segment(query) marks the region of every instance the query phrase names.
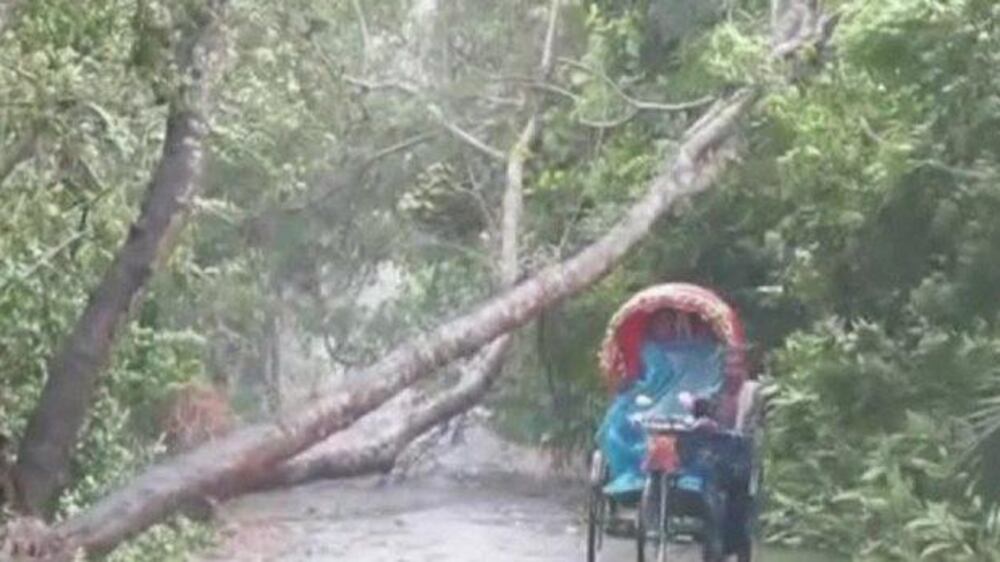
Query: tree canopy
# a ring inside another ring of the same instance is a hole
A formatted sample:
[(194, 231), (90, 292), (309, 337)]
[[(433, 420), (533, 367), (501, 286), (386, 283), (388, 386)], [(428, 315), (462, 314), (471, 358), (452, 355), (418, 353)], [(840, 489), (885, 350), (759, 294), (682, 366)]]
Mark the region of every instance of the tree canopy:
[[(745, 317), (769, 396), (766, 537), (775, 542), (843, 551), (861, 560), (994, 560), (1000, 551), (995, 464), (1000, 451), (1000, 230), (994, 218), (1000, 209), (1000, 6), (991, 0), (831, 0), (823, 4), (840, 18), (828, 50), (807, 52), (793, 64), (772, 60), (768, 36), (770, 4), (759, 0), (562, 1), (551, 71), (539, 74), (549, 3), (538, 0), (230, 1), (224, 20), (223, 65), (211, 88), (202, 179), (184, 203), (185, 221), (122, 324), (73, 454), (67, 489), (52, 506), (58, 520), (79, 512), (166, 454), (156, 416), (176, 388), (193, 383), (221, 388), (242, 421), (268, 420), (284, 407), (333, 386), (351, 389), (367, 382), (350, 378), (400, 342), (444, 322), (510, 283), (496, 274), (511, 146), (525, 153), (518, 267), (525, 278), (566, 259), (602, 236), (644, 192), (689, 126), (717, 100), (744, 86), (766, 86), (770, 93), (737, 134), (740, 162), (709, 192), (671, 211), (607, 279), (544, 313), (517, 335), (492, 401), (506, 434), (570, 452), (591, 446), (595, 424), (607, 401), (594, 358), (606, 323), (614, 309), (637, 289), (669, 279), (701, 283), (728, 296)], [(0, 4), (0, 265), (0, 432), (20, 442), (58, 352), (126, 240), (163, 155), (169, 116), (192, 79), (179, 55), (215, 1), (39, 0)], [(175, 534), (201, 538), (200, 529), (171, 522), (112, 555), (139, 559), (171, 550)], [(456, 379), (447, 373), (418, 385), (431, 394)], [(525, 124), (538, 117), (538, 137), (520, 144)]]

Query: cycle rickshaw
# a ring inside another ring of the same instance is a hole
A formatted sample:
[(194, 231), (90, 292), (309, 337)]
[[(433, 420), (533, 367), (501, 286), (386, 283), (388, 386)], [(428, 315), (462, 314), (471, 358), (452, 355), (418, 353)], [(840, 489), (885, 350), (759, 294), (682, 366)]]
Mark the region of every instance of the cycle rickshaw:
[(635, 537), (638, 562), (664, 562), (672, 555), (668, 546), (676, 541), (700, 544), (704, 562), (721, 562), (735, 556), (738, 562), (753, 560), (762, 473), (759, 452), (763, 433), (760, 385), (750, 378), (743, 327), (735, 311), (713, 291), (683, 282), (652, 286), (629, 299), (611, 319), (600, 354), (600, 363), (613, 397), (597, 436), (598, 446), (592, 455), (588, 509), (587, 562), (601, 561), (606, 534)]

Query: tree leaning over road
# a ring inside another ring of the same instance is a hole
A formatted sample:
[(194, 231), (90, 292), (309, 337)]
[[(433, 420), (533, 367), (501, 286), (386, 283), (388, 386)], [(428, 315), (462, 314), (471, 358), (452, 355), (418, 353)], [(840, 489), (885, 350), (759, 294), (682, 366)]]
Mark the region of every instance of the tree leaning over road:
[(739, 119), (760, 95), (756, 88), (747, 88), (719, 103), (691, 128), (671, 164), (651, 182), (647, 195), (637, 202), (624, 219), (605, 236), (564, 263), (546, 269), (477, 309), (402, 345), (375, 364), (357, 373), (357, 380), (368, 381), (358, 390), (319, 399), (294, 414), (274, 422), (254, 425), (146, 471), (132, 483), (54, 528), (68, 545), (90, 551), (103, 551), (168, 515), (181, 502), (202, 495), (223, 494), (230, 483), (257, 480), (277, 464), (342, 429), (446, 363), (475, 351), (481, 346), (531, 320), (543, 308), (579, 292), (602, 277), (639, 242), (657, 220), (680, 199), (694, 195), (709, 187), (722, 171), (726, 160), (732, 155), (729, 146)]
[[(232, 483), (258, 479), (282, 461), (342, 429), (445, 364), (472, 353), (489, 342), (532, 320), (541, 310), (583, 290), (605, 276), (638, 243), (675, 203), (712, 187), (734, 154), (734, 137), (740, 120), (764, 92), (761, 85), (743, 87), (716, 104), (686, 132), (672, 156), (650, 183), (647, 190), (617, 225), (569, 260), (547, 268), (467, 314), (407, 342), (356, 375), (366, 383), (355, 391), (319, 399), (273, 423), (257, 424), (150, 470), (87, 510), (58, 525), (50, 532), (68, 549), (81, 548), (91, 553), (106, 550), (169, 514), (179, 503), (199, 495), (223, 493)], [(808, 42), (823, 42), (827, 37), (811, 26), (798, 26), (797, 30)]]

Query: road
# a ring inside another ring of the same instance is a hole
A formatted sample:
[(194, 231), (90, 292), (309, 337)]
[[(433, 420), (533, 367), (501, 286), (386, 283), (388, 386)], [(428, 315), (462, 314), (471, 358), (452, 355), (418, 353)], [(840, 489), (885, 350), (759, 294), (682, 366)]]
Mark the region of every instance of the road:
[[(290, 490), (252, 496), (227, 507), (228, 526), (222, 530), (223, 544), (203, 558), (204, 562), (349, 560), (355, 562), (579, 562), (585, 559), (581, 502), (577, 494), (553, 482), (538, 487), (496, 479), (455, 482), (430, 481), (381, 484), (371, 480), (317, 483)], [(632, 541), (610, 540), (602, 562), (624, 562), (636, 559)], [(698, 558), (689, 554), (671, 560), (694, 562)]]
[[(538, 453), (503, 442), (483, 429), (467, 440), (467, 444), (440, 456), (432, 467), (394, 484), (377, 478), (319, 483), (244, 497), (222, 508), (221, 543), (197, 559), (201, 562), (298, 561), (417, 562), (582, 562), (585, 558), (584, 485), (574, 478), (554, 476)], [(610, 539), (601, 562), (622, 562), (636, 560), (633, 541)], [(694, 562), (699, 559), (689, 548), (671, 558), (671, 562)]]

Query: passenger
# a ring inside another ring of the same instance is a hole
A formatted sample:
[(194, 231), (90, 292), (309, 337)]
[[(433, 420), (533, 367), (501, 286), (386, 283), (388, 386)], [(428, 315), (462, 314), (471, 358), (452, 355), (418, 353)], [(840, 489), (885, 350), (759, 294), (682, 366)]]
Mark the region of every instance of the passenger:
[(611, 494), (621, 494), (641, 491), (645, 480), (640, 466), (645, 457), (647, 445), (644, 432), (634, 421), (636, 415), (648, 409), (677, 384), (680, 378), (676, 368), (666, 351), (667, 344), (675, 339), (677, 327), (676, 316), (673, 311), (666, 309), (652, 314), (646, 327), (646, 338), (641, 350), (642, 367), (639, 375), (627, 390), (620, 393), (613, 403), (599, 431), (598, 437), (606, 454), (612, 478), (605, 491)]

